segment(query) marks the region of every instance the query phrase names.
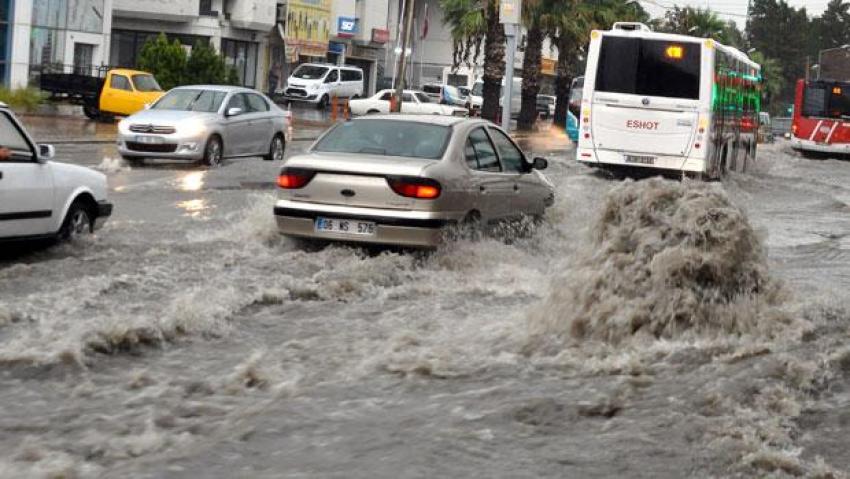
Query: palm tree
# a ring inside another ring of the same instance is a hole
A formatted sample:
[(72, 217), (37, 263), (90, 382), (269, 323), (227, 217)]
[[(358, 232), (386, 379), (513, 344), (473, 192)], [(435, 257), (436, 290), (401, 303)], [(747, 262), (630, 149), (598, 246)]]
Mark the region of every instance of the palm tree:
[(539, 79), (540, 73), (543, 42), (545, 36), (544, 27), (548, 22), (549, 9), (554, 8), (556, 3), (563, 4), (554, 0), (525, 0), (523, 4), (523, 22), (527, 29), (522, 71), (523, 72), (521, 108), (518, 121), (518, 130), (527, 131), (533, 129), (537, 116), (537, 98), (540, 88)]
[(728, 25), (722, 21), (715, 13), (707, 9), (687, 7), (681, 8), (676, 6), (666, 13), (662, 25), (662, 29), (667, 32), (706, 38), (713, 38), (723, 43), (728, 43), (725, 33)]
[(439, 0), (444, 13), (444, 23), (449, 27), (454, 44), (453, 51), (454, 67), (464, 63), (472, 65), (480, 56), (482, 40), (484, 44), (483, 104), (481, 114), (483, 118), (497, 120), (502, 79), (504, 71), (505, 37), (503, 27), (499, 22), (499, 0)]

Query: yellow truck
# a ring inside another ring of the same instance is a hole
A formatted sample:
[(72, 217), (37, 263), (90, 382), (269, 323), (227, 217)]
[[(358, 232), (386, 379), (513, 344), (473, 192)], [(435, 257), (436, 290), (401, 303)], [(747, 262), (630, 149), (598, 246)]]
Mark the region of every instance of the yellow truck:
[(85, 115), (91, 119), (107, 120), (117, 116), (126, 116), (141, 110), (161, 97), (164, 93), (152, 75), (146, 72), (127, 69), (114, 69), (108, 71), (104, 77), (91, 76), (77, 73), (45, 73), (41, 75), (40, 86), (42, 90), (49, 93), (53, 99), (65, 99), (82, 105)]

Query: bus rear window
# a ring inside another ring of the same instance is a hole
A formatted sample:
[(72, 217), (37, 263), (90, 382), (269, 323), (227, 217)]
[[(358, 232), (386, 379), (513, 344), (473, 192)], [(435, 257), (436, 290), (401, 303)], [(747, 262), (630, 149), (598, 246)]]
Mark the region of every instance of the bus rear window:
[(802, 115), (808, 117), (846, 118), (850, 118), (850, 85), (832, 84), (816, 84), (807, 86), (804, 95), (803, 102)]
[(689, 99), (699, 99), (699, 93), (701, 58), (701, 44), (689, 42), (679, 42), (610, 36), (604, 36), (602, 42), (598, 62), (595, 90), (603, 92)]

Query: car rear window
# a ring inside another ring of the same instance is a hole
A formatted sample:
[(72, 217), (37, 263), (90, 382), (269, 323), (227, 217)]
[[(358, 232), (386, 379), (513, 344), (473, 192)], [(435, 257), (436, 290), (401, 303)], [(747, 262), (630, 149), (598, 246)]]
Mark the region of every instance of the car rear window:
[(323, 137), (312, 149), (316, 152), (353, 153), (376, 155), (407, 157), (438, 160), (442, 157), (446, 149), (451, 132), (451, 128), (444, 126), (417, 122), (376, 119), (360, 119), (339, 124)]
[(701, 47), (700, 43), (606, 36), (602, 40), (597, 69), (595, 89), (601, 92), (633, 94), (647, 96), (693, 99), (698, 99), (701, 67)]
[(822, 83), (812, 84), (807, 86), (804, 93), (802, 115), (808, 117), (842, 118), (846, 119), (850, 118), (850, 84)]

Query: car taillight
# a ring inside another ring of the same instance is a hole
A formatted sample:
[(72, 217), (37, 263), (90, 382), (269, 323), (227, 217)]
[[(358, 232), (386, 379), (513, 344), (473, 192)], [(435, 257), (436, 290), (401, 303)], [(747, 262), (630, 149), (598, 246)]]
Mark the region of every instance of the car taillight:
[(392, 190), (397, 194), (401, 196), (420, 199), (435, 199), (439, 197), (441, 193), (441, 186), (437, 181), (425, 178), (407, 177), (388, 177), (387, 181)]
[(315, 175), (315, 171), (293, 168), (283, 168), (280, 173), (277, 180), (277, 186), (283, 189), (300, 189), (307, 185)]

